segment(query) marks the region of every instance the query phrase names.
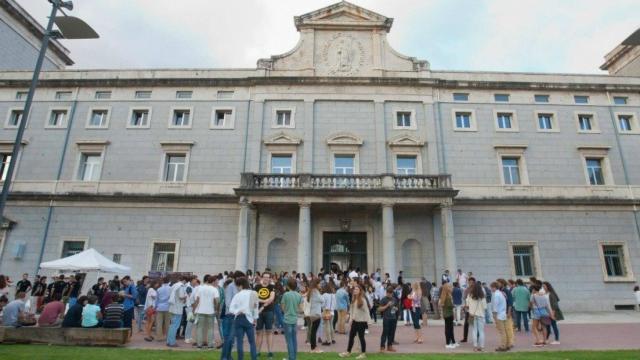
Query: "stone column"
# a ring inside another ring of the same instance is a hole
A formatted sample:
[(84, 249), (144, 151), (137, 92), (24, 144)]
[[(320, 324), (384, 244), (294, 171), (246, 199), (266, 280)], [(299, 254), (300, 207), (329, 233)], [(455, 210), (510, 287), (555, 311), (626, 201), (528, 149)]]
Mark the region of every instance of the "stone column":
[(452, 203), (444, 203), (440, 205), (441, 229), (441, 236), (443, 243), (445, 262), (445, 269), (449, 270), (450, 274), (455, 274), (457, 269), (456, 256), (456, 251), (454, 234), (452, 210)]
[(394, 220), (393, 207), (393, 203), (382, 203), (382, 231), (383, 235), (382, 242), (382, 260), (382, 272), (388, 272), (392, 279), (397, 276), (396, 263), (395, 265), (396, 256)]
[(238, 228), (237, 237), (236, 264), (236, 270), (245, 271), (248, 269), (249, 241), (249, 203), (243, 196), (240, 200), (240, 207)]
[(299, 229), (298, 238), (297, 261), (297, 271), (300, 273), (308, 273), (312, 271), (311, 266), (311, 255), (312, 251), (311, 232), (311, 228), (310, 203), (299, 203)]

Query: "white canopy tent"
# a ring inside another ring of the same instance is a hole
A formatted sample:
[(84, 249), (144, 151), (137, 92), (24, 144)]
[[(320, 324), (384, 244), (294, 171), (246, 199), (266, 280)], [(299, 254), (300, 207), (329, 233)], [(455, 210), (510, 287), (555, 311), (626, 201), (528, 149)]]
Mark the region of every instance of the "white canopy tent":
[(118, 264), (108, 259), (92, 248), (91, 248), (77, 254), (64, 258), (39, 264), (41, 269), (50, 270), (81, 272), (90, 272), (113, 273), (126, 274), (130, 272), (132, 268)]

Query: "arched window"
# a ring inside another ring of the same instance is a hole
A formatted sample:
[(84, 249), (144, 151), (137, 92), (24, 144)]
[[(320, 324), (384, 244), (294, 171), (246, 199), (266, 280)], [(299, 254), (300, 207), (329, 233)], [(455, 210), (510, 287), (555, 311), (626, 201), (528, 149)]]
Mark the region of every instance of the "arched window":
[(288, 266), (290, 262), (287, 258), (287, 254), (288, 252), (286, 247), (287, 245), (285, 240), (281, 238), (275, 238), (270, 241), (268, 248), (267, 261), (267, 267), (271, 269), (274, 272), (289, 271)]
[(404, 278), (407, 279), (411, 278), (418, 279), (424, 276), (423, 271), (424, 260), (422, 254), (422, 244), (415, 239), (407, 239), (402, 246), (402, 264), (400, 269), (404, 271)]

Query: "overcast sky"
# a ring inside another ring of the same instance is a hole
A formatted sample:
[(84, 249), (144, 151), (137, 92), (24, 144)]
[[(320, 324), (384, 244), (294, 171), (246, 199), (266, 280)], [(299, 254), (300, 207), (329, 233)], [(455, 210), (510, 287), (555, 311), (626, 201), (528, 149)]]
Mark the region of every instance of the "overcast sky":
[[(599, 69), (605, 55), (640, 26), (640, 0), (358, 0), (353, 3), (395, 19), (388, 38), (392, 47), (404, 54), (429, 61), (433, 70), (467, 70), (602, 73)], [(299, 36), (293, 24), (293, 16), (303, 14), (336, 2), (327, 0), (74, 0), (75, 9), (71, 13), (91, 24), (102, 37), (98, 40), (78, 40), (64, 41), (76, 63), (73, 68), (255, 68), (256, 59), (288, 51), (295, 46)], [(18, 0), (39, 22), (45, 22), (50, 10), (48, 0)]]

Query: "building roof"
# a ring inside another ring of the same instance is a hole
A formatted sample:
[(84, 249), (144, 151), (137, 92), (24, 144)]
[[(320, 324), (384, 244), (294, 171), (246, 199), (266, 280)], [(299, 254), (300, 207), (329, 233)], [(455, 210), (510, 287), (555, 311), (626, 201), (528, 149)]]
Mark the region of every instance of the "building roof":
[[(38, 38), (42, 38), (46, 29), (42, 26), (23, 8), (14, 0), (0, 0), (0, 7), (21, 24), (31, 33)], [(69, 66), (74, 64), (74, 61), (69, 57), (70, 51), (65, 47), (56, 39), (51, 39), (49, 43), (48, 49), (61, 59), (65, 64)]]
[(636, 73), (632, 68), (633, 64), (640, 62), (640, 28), (639, 28), (629, 36), (605, 56), (605, 63), (600, 66), (600, 69), (608, 71), (613, 75), (623, 72), (623, 74), (626, 68), (631, 74), (636, 76), (640, 75), (640, 72)]

